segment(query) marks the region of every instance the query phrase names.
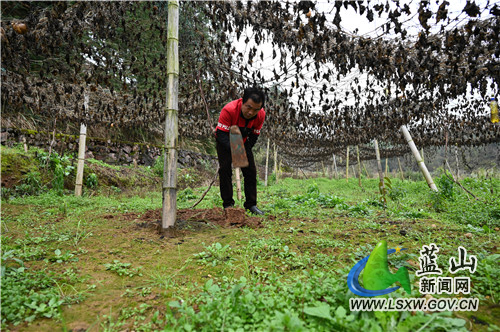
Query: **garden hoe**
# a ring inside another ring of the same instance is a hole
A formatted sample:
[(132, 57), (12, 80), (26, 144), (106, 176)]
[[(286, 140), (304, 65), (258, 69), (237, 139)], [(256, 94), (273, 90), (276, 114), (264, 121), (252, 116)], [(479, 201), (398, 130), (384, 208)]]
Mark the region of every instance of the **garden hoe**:
[(234, 125), (230, 127), (230, 142), (232, 161), (233, 167), (238, 168), (243, 168), (249, 165), (244, 144), (242, 136), (238, 126)]

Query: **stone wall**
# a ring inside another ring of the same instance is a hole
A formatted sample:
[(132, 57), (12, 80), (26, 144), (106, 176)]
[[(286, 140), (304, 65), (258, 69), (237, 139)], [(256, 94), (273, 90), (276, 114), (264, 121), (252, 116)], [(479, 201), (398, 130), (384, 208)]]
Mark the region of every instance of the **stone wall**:
[[(93, 138), (87, 136), (86, 145), (86, 158), (93, 158), (110, 164), (119, 165), (133, 165), (135, 160), (138, 165), (153, 166), (154, 162), (161, 154), (161, 147), (140, 143), (133, 144)], [(23, 137), (28, 147), (33, 146), (48, 150), (52, 137), (52, 133), (23, 130), (12, 128), (2, 128), (1, 135), (1, 144), (9, 146), (24, 142)], [(198, 165), (216, 167), (217, 163), (217, 157), (180, 149), (178, 155), (178, 159), (179, 167), (183, 168), (199, 166)], [(52, 149), (60, 154), (65, 153), (74, 153), (76, 158), (78, 152), (78, 145), (79, 137), (70, 135), (61, 135), (56, 133), (55, 142)]]

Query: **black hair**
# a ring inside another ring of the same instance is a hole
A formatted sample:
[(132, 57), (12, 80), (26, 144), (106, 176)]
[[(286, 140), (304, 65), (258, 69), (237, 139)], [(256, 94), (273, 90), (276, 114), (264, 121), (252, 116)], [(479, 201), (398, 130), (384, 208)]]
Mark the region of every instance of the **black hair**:
[(266, 96), (264, 92), (260, 89), (255, 87), (251, 88), (248, 88), (244, 90), (243, 98), (242, 102), (245, 103), (248, 99), (252, 99), (254, 102), (258, 103), (262, 103), (262, 108), (264, 107), (265, 103)]

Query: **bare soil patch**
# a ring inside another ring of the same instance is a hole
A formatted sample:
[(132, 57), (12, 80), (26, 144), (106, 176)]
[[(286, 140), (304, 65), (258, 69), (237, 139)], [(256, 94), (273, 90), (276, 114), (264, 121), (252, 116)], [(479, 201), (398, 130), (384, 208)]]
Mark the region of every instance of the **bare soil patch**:
[(175, 226), (166, 233), (163, 231), (161, 223), (161, 209), (149, 210), (143, 213), (137, 213), (131, 212), (118, 215), (106, 215), (102, 218), (109, 219), (119, 219), (126, 221), (133, 222), (135, 228), (144, 229), (150, 229), (154, 231), (158, 234), (170, 237), (177, 237), (182, 236), (191, 231), (199, 231), (216, 226), (226, 228), (232, 228), (249, 227), (254, 229), (263, 227), (262, 222), (262, 218), (256, 217), (248, 216), (243, 208), (231, 208), (223, 209), (218, 207), (210, 209), (198, 209), (194, 210), (188, 209), (181, 209), (177, 211), (177, 218)]

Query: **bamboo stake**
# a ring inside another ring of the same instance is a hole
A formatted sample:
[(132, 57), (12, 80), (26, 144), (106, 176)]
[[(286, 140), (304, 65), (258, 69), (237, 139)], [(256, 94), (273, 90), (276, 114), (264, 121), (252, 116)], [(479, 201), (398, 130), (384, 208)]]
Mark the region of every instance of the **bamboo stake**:
[(240, 202), (242, 198), (241, 186), (240, 169), (238, 166), (236, 169), (235, 167), (236, 182), (237, 194), (237, 198)]
[(347, 146), (346, 159), (346, 182), (348, 182), (348, 176), (349, 160), (349, 146)]
[(361, 180), (361, 165), (359, 153), (359, 147), (357, 144), (356, 149), (357, 156), (358, 170), (358, 183), (360, 187), (362, 187)]
[(353, 172), (353, 176), (356, 177), (356, 173), (355, 166), (353, 165), (351, 165)]
[[(87, 129), (85, 124), (81, 123), (79, 142), (78, 159), (76, 179), (75, 188), (75, 196), (80, 197), (82, 194), (83, 177), (84, 169), (84, 165), (86, 145), (86, 133)], [(84, 92), (84, 109), (86, 114), (88, 114), (88, 110), (89, 96), (88, 92)]]
[(385, 161), (386, 161), (385, 166), (385, 177), (388, 177), (389, 171), (388, 162), (388, 158), (386, 158)]
[[(278, 173), (280, 178), (282, 174), (281, 175), (282, 171), (282, 160), (280, 160), (279, 163), (277, 175)], [(277, 181), (278, 179), (278, 174), (277, 176)]]
[(417, 161), (418, 165), (426, 180), (430, 188), (434, 191), (438, 191), (438, 190), (432, 179), (431, 175), (428, 171), (423, 159), (420, 155), (416, 146), (407, 128), (403, 125), (401, 128), (406, 140), (407, 141), (414, 156)]
[(22, 139), (24, 150), (25, 154), (26, 153), (28, 152), (28, 148), (26, 138), (23, 134)]
[(379, 152), (378, 142), (375, 138), (374, 140), (374, 144), (376, 155), (377, 162), (377, 166), (379, 177), (379, 188), (380, 188), (382, 192), (385, 188), (383, 172), (381, 164), (380, 151)]
[[(83, 176), (84, 170), (85, 151), (86, 147), (85, 148), (86, 142), (86, 133), (87, 129), (84, 123), (81, 124), (80, 133), (79, 144), (78, 157), (77, 172), (76, 176), (75, 195), (78, 197), (82, 195)], [(86, 101), (84, 104), (85, 106), (88, 102), (88, 96), (87, 93), (84, 97)]]
[(178, 147), (178, 83), (179, 71), (178, 48), (178, 21), (179, 5), (177, 0), (170, 0), (168, 3), (167, 57), (167, 93), (165, 122), (164, 159), (164, 166), (162, 190), (163, 197), (162, 212), (162, 229), (164, 230), (175, 225), (176, 217), (177, 171)]
[(361, 163), (362, 165), (364, 170), (367, 177), (368, 178), (370, 178), (370, 176), (368, 172), (364, 163), (362, 161)]
[(274, 166), (275, 182), (278, 183), (278, 171), (277, 154), (277, 148), (275, 142), (274, 144)]
[(404, 174), (401, 164), (399, 156), (398, 158), (398, 163), (401, 176), (401, 178), (404, 182)]
[(335, 154), (333, 154), (333, 163), (335, 171), (335, 177), (337, 180), (339, 176), (338, 173), (337, 167)]
[(266, 158), (265, 175), (265, 185), (267, 188), (268, 184), (268, 172), (269, 156), (270, 140), (268, 137), (266, 153)]
[(50, 161), (50, 157), (52, 152), (52, 148), (55, 142), (56, 125), (57, 119), (58, 118), (54, 118), (54, 124), (52, 136), (52, 139), (49, 145), (49, 149), (47, 161), (45, 166), (47, 167)]
[(322, 176), (325, 177), (326, 177), (325, 166), (324, 168), (324, 163), (325, 162), (321, 161), (322, 171)]

